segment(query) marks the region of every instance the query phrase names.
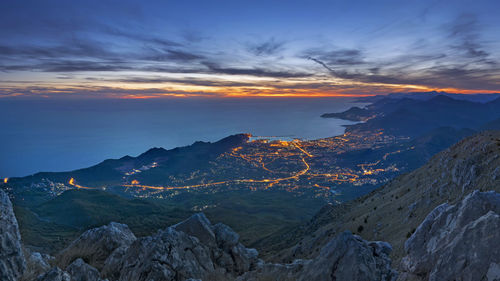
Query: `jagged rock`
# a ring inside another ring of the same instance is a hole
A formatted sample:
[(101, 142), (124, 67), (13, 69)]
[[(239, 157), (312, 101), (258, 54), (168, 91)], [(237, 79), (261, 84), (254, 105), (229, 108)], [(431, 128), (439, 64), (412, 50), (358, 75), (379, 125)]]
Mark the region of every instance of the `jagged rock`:
[(72, 281), (100, 281), (100, 274), (98, 270), (84, 262), (81, 258), (78, 258), (66, 268), (66, 270), (71, 276)]
[(102, 276), (106, 276), (108, 278), (112, 280), (116, 280), (118, 279), (120, 275), (120, 271), (118, 270), (121, 266), (122, 260), (127, 252), (129, 246), (123, 246), (114, 250), (110, 256), (106, 259), (105, 264), (102, 270), (101, 271)]
[(188, 235), (171, 227), (161, 231), (154, 235), (137, 239), (128, 249), (115, 269), (119, 276), (119, 280), (134, 280), (138, 281), (149, 280), (184, 280), (190, 278), (195, 278), (202, 279), (210, 273), (215, 271), (215, 267), (211, 259), (209, 248), (201, 244), (197, 238)]
[(407, 256), (403, 258), (401, 265), (403, 272), (398, 280), (428, 280), (432, 281), (445, 280), (485, 280), (489, 281), (500, 280), (500, 248), (497, 243), (500, 239), (500, 194), (493, 192), (482, 192), (474, 191), (457, 204), (453, 205), (443, 204), (437, 207), (430, 213), (405, 244)]
[(213, 250), (216, 260), (216, 264), (226, 269), (227, 271), (235, 273), (238, 275), (250, 270), (258, 262), (258, 250), (245, 248), (239, 241), (239, 235), (228, 226), (218, 222), (213, 228), (215, 235), (218, 249)]
[(38, 281), (71, 281), (71, 276), (67, 272), (62, 270), (58, 267), (53, 267), (51, 270), (40, 276), (35, 280)]
[(257, 261), (258, 252), (254, 249), (248, 249), (239, 242), (239, 235), (228, 226), (220, 223), (213, 226), (203, 213), (198, 213), (185, 220), (173, 226), (174, 229), (181, 231), (191, 236), (198, 238), (202, 244), (210, 248), (211, 253), (214, 263), (228, 272), (234, 273), (238, 275), (250, 270)]
[(4, 191), (0, 189), (0, 280), (5, 281), (17, 280), (22, 274), (26, 267), (26, 264), (21, 245), (21, 239), (19, 231), (18, 224), (13, 211), (12, 205), (8, 196)]
[(252, 269), (253, 265), (258, 261), (258, 253), (256, 249), (250, 249), (246, 248), (240, 243), (231, 249), (230, 254), (233, 258), (234, 262), (234, 267), (230, 271), (234, 272), (238, 275), (248, 271)]
[(213, 230), (215, 234), (217, 245), (220, 249), (221, 248), (225, 250), (228, 250), (237, 245), (239, 240), (239, 236), (240, 235), (235, 232), (228, 226), (221, 223), (219, 223), (213, 226)]
[(26, 258), (26, 268), (21, 279), (22, 280), (30, 281), (36, 279), (40, 275), (50, 270), (52, 266), (50, 265), (51, 261), (55, 258), (46, 254), (42, 254), (38, 252), (32, 252), (26, 248), (24, 250), (24, 255)]
[(254, 249), (246, 249), (239, 241), (239, 235), (229, 227), (222, 224), (212, 225), (208, 219), (200, 212), (192, 216), (186, 220), (164, 230), (160, 230), (155, 235), (139, 238), (129, 246), (123, 246), (116, 249), (109, 255), (101, 272), (103, 277), (113, 280), (184, 280), (190, 278), (206, 280), (218, 280), (223, 279), (234, 280), (234, 277), (254, 268), (258, 260), (258, 252)]
[(382, 242), (367, 242), (358, 236), (346, 231), (333, 239), (322, 249), (317, 257), (311, 260), (297, 260), (293, 263), (289, 264), (259, 264), (256, 270), (246, 273), (237, 279), (242, 281), (246, 280), (250, 281), (255, 280), (283, 280), (281, 281), (296, 280), (312, 281), (329, 280), (349, 281), (364, 280), (368, 281), (375, 280), (395, 280), (398, 274), (390, 268), (391, 262), (389, 255), (392, 249), (388, 243)]
[(191, 236), (198, 238), (200, 242), (207, 246), (212, 247), (216, 246), (216, 241), (214, 232), (212, 231), (212, 227), (210, 222), (203, 213), (198, 213), (193, 215), (189, 218), (171, 227), (179, 231), (181, 231)]
[(137, 239), (127, 226), (128, 225), (112, 222), (107, 225), (86, 231), (66, 248), (56, 257), (58, 266), (65, 268), (71, 263), (78, 258), (82, 258), (84, 260), (90, 265), (100, 270), (102, 269), (106, 260), (111, 254), (116, 249), (123, 246), (128, 246)]

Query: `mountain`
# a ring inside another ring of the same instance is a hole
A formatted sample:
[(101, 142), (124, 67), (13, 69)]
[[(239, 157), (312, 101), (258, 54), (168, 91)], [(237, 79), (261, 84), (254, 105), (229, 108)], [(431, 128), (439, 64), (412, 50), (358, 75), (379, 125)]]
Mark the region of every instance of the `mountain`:
[[(500, 131), (487, 131), (467, 138), (448, 149), (436, 155), (426, 164), (413, 172), (399, 176), (380, 188), (360, 198), (344, 204), (336, 205), (327, 205), (308, 223), (300, 227), (259, 241), (261, 247), (269, 250), (262, 254), (274, 260), (289, 262), (297, 258), (308, 258), (313, 256), (335, 235), (347, 229), (360, 235), (365, 239), (388, 241), (393, 247), (392, 258), (397, 266), (405, 253), (404, 246), (405, 241), (410, 237), (433, 209), (443, 203), (454, 204), (462, 200), (475, 189), (483, 191), (500, 191)], [(313, 229), (312, 233), (303, 229)]]
[(366, 163), (373, 163), (378, 161), (387, 162), (398, 167), (404, 171), (411, 171), (419, 167), (428, 161), (433, 156), (437, 153), (468, 136), (475, 134), (477, 132), (469, 128), (460, 129), (449, 127), (439, 127), (423, 134), (408, 141), (399, 143), (386, 147), (354, 150), (341, 154), (337, 163), (342, 166), (349, 167), (355, 163), (357, 164), (357, 159), (362, 159)]
[(393, 99), (395, 98), (383, 98), (366, 107), (358, 116), (354, 116), (351, 110), (333, 115), (326, 115), (341, 118), (345, 115), (349, 115), (349, 120), (356, 119), (363, 119), (368, 115), (373, 117), (365, 122), (347, 126), (347, 132), (361, 133), (372, 132), (382, 130), (387, 134), (399, 136), (417, 137), (431, 130), (441, 127), (446, 127), (476, 129), (480, 129), (483, 125), (496, 119), (500, 118), (500, 98), (484, 103), (474, 102), (455, 99), (445, 95), (438, 95), (426, 100), (421, 100), (405, 98)]
[(328, 113), (321, 115), (321, 117), (326, 118), (337, 118), (352, 121), (365, 121), (369, 119), (373, 116), (373, 112), (372, 111), (365, 108), (353, 107), (352, 107), (346, 111), (338, 113)]
[(113, 185), (120, 184), (123, 180), (124, 173), (138, 171), (137, 179), (148, 178), (149, 184), (166, 184), (165, 179), (171, 174), (188, 173), (194, 167), (200, 170), (207, 169), (209, 161), (212, 161), (221, 154), (231, 149), (240, 145), (248, 140), (249, 134), (240, 134), (230, 136), (213, 143), (207, 142), (196, 142), (189, 146), (176, 148), (169, 150), (161, 148), (153, 148), (136, 157), (126, 156), (119, 159), (109, 159), (91, 167), (68, 172), (60, 172), (56, 173), (46, 172), (38, 173), (27, 177), (10, 179), (11, 183), (25, 183), (40, 182), (43, 178), (55, 182), (68, 182), (71, 178), (78, 179), (78, 184), (82, 186), (92, 186)]
[(447, 96), (454, 99), (475, 102), (479, 102), (483, 103), (488, 102), (500, 97), (500, 93), (488, 94), (480, 94), (482, 93), (474, 94), (460, 94), (443, 92), (431, 91), (429, 92), (419, 92), (397, 93), (392, 93), (385, 95), (380, 95), (364, 97), (356, 99), (359, 102), (370, 102), (370, 103), (378, 101), (382, 99), (390, 98), (393, 99), (402, 99), (407, 98), (417, 100), (428, 100), (439, 95)]

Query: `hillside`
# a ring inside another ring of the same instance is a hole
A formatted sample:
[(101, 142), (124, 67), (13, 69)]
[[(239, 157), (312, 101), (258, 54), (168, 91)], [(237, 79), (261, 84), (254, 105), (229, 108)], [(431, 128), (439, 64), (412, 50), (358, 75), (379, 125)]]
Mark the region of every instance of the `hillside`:
[(132, 172), (139, 173), (136, 178), (140, 180), (147, 178), (150, 184), (164, 184), (168, 175), (174, 175), (188, 173), (194, 168), (204, 171), (209, 168), (209, 162), (212, 161), (221, 154), (228, 151), (240, 145), (248, 140), (249, 135), (245, 134), (239, 134), (226, 137), (216, 142), (196, 142), (191, 145), (168, 150), (161, 148), (152, 148), (136, 157), (126, 156), (119, 159), (108, 159), (96, 165), (90, 167), (72, 171), (64, 172), (41, 172), (27, 177), (10, 179), (11, 183), (21, 184), (26, 183), (39, 182), (43, 179), (47, 179), (55, 182), (66, 182), (71, 178), (78, 179), (78, 184), (85, 186), (116, 185), (123, 181), (124, 174)]
[[(271, 249), (264, 254), (274, 260), (280, 260), (289, 262), (294, 259), (314, 256), (325, 243), (333, 236), (347, 229), (362, 236), (364, 239), (388, 241), (393, 246), (392, 259), (398, 264), (404, 253), (403, 244), (411, 235), (429, 212), (442, 203), (448, 202), (452, 204), (461, 200), (474, 189), (484, 191), (491, 190), (500, 191), (500, 131), (487, 131), (465, 139), (448, 149), (436, 155), (425, 165), (411, 173), (399, 176), (384, 186), (363, 197), (342, 205), (329, 205), (325, 207), (305, 226), (260, 241), (260, 246), (269, 245)], [(296, 245), (283, 251), (287, 243)], [(310, 229), (314, 226), (312, 234), (302, 229)]]
[(472, 129), (480, 129), (483, 125), (500, 117), (500, 97), (484, 103), (457, 99), (444, 95), (436, 95), (429, 99), (422, 100), (404, 97), (400, 98), (385, 97), (377, 100), (363, 109), (356, 108), (352, 108), (344, 112), (321, 115), (324, 117), (329, 117), (340, 118), (350, 120), (368, 120), (365, 122), (347, 126), (347, 132), (360, 133), (381, 129), (386, 133), (399, 136), (417, 137), (431, 130), (441, 127), (467, 128)]
[[(197, 211), (203, 210), (210, 219), (221, 221), (231, 226), (241, 234), (242, 241), (249, 245), (260, 239), (285, 227), (294, 227), (310, 218), (317, 210), (314, 206), (320, 206), (325, 201), (305, 196), (298, 196), (288, 193), (273, 191), (230, 191), (213, 194), (195, 194), (187, 193), (167, 200), (153, 199), (130, 199), (98, 190), (69, 190), (54, 198), (38, 205), (29, 207), (15, 206), (15, 211), (19, 224), (24, 243), (34, 249), (52, 253), (64, 247), (81, 232), (89, 228), (107, 224), (112, 221), (128, 224), (134, 234), (139, 237), (152, 234), (159, 229), (176, 223), (188, 217)], [(290, 208), (288, 204), (292, 204), (295, 208)]]

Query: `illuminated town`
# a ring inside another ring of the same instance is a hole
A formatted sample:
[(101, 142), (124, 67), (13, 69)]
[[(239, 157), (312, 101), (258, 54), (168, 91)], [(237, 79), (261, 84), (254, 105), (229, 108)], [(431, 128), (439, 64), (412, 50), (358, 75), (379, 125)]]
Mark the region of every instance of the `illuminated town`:
[(30, 184), (32, 188), (44, 188), (55, 196), (69, 189), (85, 189), (116, 190), (141, 198), (168, 198), (184, 192), (206, 192), (213, 193), (228, 190), (282, 190), (299, 194), (307, 192), (316, 197), (322, 197), (329, 201), (335, 201), (337, 196), (341, 194), (338, 187), (376, 186), (387, 181), (399, 172), (401, 168), (391, 160), (391, 156), (401, 153), (401, 149), (385, 152), (382, 157), (371, 162), (355, 157), (349, 158), (346, 153), (366, 149), (386, 148), (407, 140), (387, 135), (380, 131), (367, 134), (346, 133), (339, 136), (317, 140), (283, 139), (272, 137), (258, 137), (247, 135), (247, 140), (223, 153), (208, 163), (208, 167), (194, 167), (187, 173), (166, 173), (164, 177), (168, 185), (151, 184), (145, 172), (161, 171), (163, 167), (161, 162), (154, 161), (148, 164), (136, 167), (118, 168), (122, 175), (121, 182), (94, 185), (90, 185), (74, 176), (68, 178), (66, 182), (59, 182), (52, 179), (43, 179), (39, 182)]

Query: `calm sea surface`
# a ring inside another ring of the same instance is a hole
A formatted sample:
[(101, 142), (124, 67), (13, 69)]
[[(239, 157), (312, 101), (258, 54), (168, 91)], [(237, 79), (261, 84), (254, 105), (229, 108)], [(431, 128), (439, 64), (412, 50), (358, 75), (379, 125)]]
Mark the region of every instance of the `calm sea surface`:
[(215, 141), (232, 134), (241, 133), (249, 133), (259, 136), (280, 136), (290, 138), (317, 139), (341, 134), (345, 131), (342, 125), (351, 123), (348, 121), (320, 118), (321, 114), (328, 112), (339, 112), (357, 104), (346, 98), (268, 99), (190, 99), (138, 100), (34, 101), (6, 100), (0, 101), (0, 177), (24, 176), (41, 171), (65, 171), (94, 165), (107, 158), (117, 158), (127, 155), (136, 156), (152, 147), (171, 148), (188, 145), (196, 141)]

